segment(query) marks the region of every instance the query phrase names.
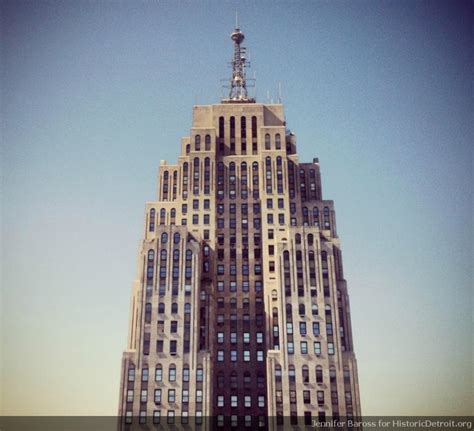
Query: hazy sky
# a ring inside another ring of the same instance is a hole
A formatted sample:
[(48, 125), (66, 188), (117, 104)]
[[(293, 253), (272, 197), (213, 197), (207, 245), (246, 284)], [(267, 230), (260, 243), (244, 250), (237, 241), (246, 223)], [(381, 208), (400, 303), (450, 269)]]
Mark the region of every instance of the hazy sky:
[(320, 157), (325, 199), (334, 199), (349, 289), (363, 413), (367, 415), (472, 414), (472, 222), (473, 58), (472, 41), (473, 3), (455, 1), (250, 2), (1, 1), (2, 263), (2, 386), (4, 414), (112, 415), (117, 413), (121, 354), (126, 345), (130, 292), (136, 269), (136, 255), (143, 228), (144, 202), (154, 199), (159, 160), (177, 161), (180, 137), (189, 134), (193, 104), (219, 102), (221, 79), (228, 77), (232, 46), (229, 36), (238, 10), (257, 84), (257, 100), (276, 99), (281, 81), (288, 127), (296, 134), (301, 162)]

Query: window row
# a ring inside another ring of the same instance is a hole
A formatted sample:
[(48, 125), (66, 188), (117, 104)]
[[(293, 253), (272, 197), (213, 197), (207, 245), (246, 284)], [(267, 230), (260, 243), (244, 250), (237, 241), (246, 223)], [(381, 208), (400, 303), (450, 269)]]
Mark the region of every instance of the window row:
[[(168, 369), (168, 382), (175, 382), (177, 375), (177, 369), (175, 365), (171, 364)], [(155, 372), (155, 376), (154, 380), (157, 382), (163, 381), (163, 367), (161, 364), (157, 364), (154, 370)], [(182, 382), (190, 382), (190, 370), (188, 366), (184, 366), (182, 370)], [(133, 365), (128, 368), (128, 375), (127, 379), (130, 383), (135, 381), (136, 368)], [(197, 383), (203, 382), (204, 378), (204, 372), (202, 368), (198, 367), (195, 374)], [(148, 381), (149, 377), (149, 368), (145, 366), (142, 370), (142, 381)]]

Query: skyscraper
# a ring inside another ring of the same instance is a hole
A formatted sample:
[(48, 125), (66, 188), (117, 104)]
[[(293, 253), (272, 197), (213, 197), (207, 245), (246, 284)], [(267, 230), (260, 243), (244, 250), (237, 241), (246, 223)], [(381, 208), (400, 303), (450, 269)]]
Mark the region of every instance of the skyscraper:
[(128, 347), (123, 356), (119, 409), (124, 430), (130, 423), (188, 423), (203, 429), (253, 426), (267, 428), (341, 417), (360, 417), (360, 407), (356, 361), (354, 356), (347, 288), (343, 274), (340, 244), (337, 234), (333, 201), (323, 199), (318, 158), (311, 163), (299, 163), (296, 151), (296, 137), (287, 129), (282, 104), (261, 104), (248, 95), (244, 35), (238, 28), (231, 35), (234, 46), (229, 96), (218, 104), (194, 106), (191, 134), (181, 140), (181, 153), (176, 164), (160, 163), (157, 200), (146, 204), (144, 236), (138, 258), (138, 277), (133, 286), (130, 316)]

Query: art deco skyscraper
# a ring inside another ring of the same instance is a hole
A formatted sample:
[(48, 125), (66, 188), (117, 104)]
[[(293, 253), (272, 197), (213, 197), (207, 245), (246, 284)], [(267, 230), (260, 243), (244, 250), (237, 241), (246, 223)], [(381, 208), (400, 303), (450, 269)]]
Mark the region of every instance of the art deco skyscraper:
[(333, 202), (322, 198), (319, 162), (299, 163), (296, 151), (296, 137), (287, 129), (282, 104), (258, 104), (247, 92), (244, 34), (237, 28), (231, 36), (234, 46), (233, 68), (229, 96), (218, 104), (194, 106), (190, 136), (182, 139), (180, 155), (176, 164), (160, 163), (157, 199), (146, 204), (144, 236), (138, 258), (138, 277), (133, 286), (128, 343), (123, 356), (119, 410), (124, 430), (132, 423), (188, 423), (203, 429), (253, 426), (267, 428), (341, 417), (360, 417), (357, 369), (353, 348), (348, 295), (343, 273), (340, 245), (337, 234)]

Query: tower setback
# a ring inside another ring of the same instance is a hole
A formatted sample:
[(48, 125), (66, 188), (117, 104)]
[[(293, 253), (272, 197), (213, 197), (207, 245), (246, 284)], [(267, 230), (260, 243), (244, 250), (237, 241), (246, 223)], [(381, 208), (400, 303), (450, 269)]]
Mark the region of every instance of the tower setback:
[(231, 35), (234, 45), (233, 70), (228, 97), (217, 104), (194, 106), (190, 136), (182, 139), (180, 155), (176, 164), (160, 163), (157, 199), (146, 204), (144, 231), (138, 258), (138, 277), (133, 285), (127, 350), (123, 353), (119, 407), (120, 429), (143, 424), (154, 425), (187, 424), (196, 430), (239, 428), (284, 429), (289, 426), (309, 424), (313, 421), (360, 417), (360, 407), (357, 368), (353, 347), (348, 294), (343, 272), (340, 242), (337, 233), (333, 201), (323, 199), (318, 158), (311, 163), (300, 163), (296, 151), (296, 138), (286, 127), (282, 104), (260, 104), (248, 95), (245, 73), (246, 64), (243, 33), (237, 28)]

